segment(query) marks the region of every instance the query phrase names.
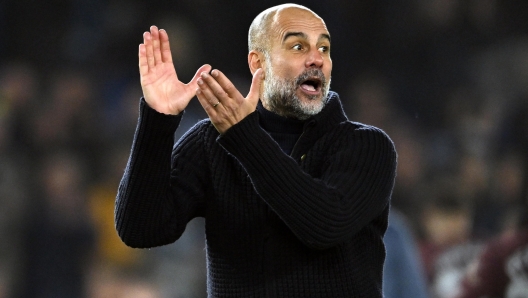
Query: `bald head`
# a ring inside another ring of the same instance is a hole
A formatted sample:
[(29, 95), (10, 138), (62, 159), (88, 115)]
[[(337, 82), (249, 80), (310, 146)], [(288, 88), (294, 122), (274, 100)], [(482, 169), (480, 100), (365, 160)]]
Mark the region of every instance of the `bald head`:
[(250, 27), (248, 37), (248, 50), (251, 51), (255, 50), (266, 54), (269, 52), (272, 36), (271, 31), (276, 23), (281, 13), (290, 10), (299, 10), (307, 12), (311, 14), (322, 21), (323, 21), (320, 17), (307, 7), (295, 4), (283, 4), (269, 8), (260, 13), (253, 21)]

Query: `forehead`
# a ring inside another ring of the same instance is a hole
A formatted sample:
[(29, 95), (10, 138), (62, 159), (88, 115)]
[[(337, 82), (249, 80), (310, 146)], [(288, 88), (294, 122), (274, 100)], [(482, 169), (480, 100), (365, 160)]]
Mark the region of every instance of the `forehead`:
[(329, 34), (326, 26), (323, 20), (312, 12), (308, 10), (293, 7), (291, 8), (286, 8), (278, 11), (275, 16), (271, 25), (272, 42), (281, 42), (286, 34), (292, 32), (300, 32), (304, 33), (308, 36), (316, 36), (317, 39), (322, 34)]

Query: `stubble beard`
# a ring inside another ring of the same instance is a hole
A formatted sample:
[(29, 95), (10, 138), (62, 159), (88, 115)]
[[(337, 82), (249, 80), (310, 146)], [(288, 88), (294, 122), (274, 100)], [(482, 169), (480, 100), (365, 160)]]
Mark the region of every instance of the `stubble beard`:
[[(322, 71), (317, 68), (307, 69), (297, 77), (291, 79), (287, 78), (281, 78), (274, 75), (271, 65), (266, 70), (264, 82), (264, 89), (262, 99), (268, 109), (273, 112), (281, 116), (303, 120), (305, 120), (314, 115), (318, 114), (324, 107), (327, 101), (331, 78), (327, 81)], [(296, 92), (301, 83), (312, 77), (318, 77), (321, 81), (321, 87), (322, 93), (318, 95), (312, 95), (304, 94), (308, 100), (302, 100), (298, 97)]]

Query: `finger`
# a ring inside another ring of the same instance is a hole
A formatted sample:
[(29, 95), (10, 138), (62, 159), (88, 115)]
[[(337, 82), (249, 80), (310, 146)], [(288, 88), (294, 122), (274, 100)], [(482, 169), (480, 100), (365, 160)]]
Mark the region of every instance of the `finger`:
[(200, 77), (201, 73), (206, 72), (206, 73), (210, 72), (211, 68), (212, 68), (210, 65), (206, 64), (199, 68), (194, 76), (191, 81), (187, 84), (192, 90), (196, 90), (198, 88), (197, 81)]
[(170, 48), (169, 39), (167, 32), (163, 29), (159, 30), (160, 41), (161, 57), (163, 62), (167, 63), (171, 63), (173, 62)]
[(152, 43), (154, 58), (155, 64), (157, 65), (162, 63), (162, 59), (160, 47), (160, 40), (159, 31), (157, 27), (155, 26), (151, 26), (150, 29), (152, 39)]
[(153, 69), (155, 65), (152, 43), (152, 37), (150, 32), (145, 32), (143, 36), (144, 36), (144, 43), (146, 50), (146, 54), (147, 62), (149, 69)]
[(215, 109), (208, 100), (203, 91), (199, 88), (196, 91), (196, 96), (198, 99), (203, 108), (208, 115), (211, 120), (212, 120), (212, 118), (216, 117), (216, 111)]
[(140, 44), (139, 47), (138, 53), (139, 67), (140, 76), (144, 76), (148, 74), (148, 69), (149, 71), (146, 54), (146, 49), (144, 44)]
[(215, 108), (219, 110), (220, 106), (216, 106), (215, 107), (216, 103), (220, 103), (224, 104), (228, 101), (226, 98), (218, 97), (210, 86), (205, 80), (208, 79), (215, 81), (207, 73), (203, 72), (197, 82), (202, 97), (207, 100), (207, 102)]
[(226, 111), (222, 104), (217, 105), (219, 106), (214, 107), (209, 101), (202, 89), (196, 89), (196, 95), (200, 103), (209, 117), (209, 118), (216, 129), (221, 135), (232, 125), (226, 125), (225, 119), (225, 115)]
[(211, 75), (206, 73), (202, 73), (201, 77), (207, 85), (212, 93), (211, 102), (216, 102), (215, 99), (222, 103), (225, 108), (231, 112), (237, 110), (240, 105), (244, 99), (242, 95), (238, 91), (232, 83), (219, 71), (215, 69), (216, 70), (211, 71)]
[(256, 106), (258, 102), (260, 95), (260, 88), (262, 83), (263, 77), (262, 75), (263, 71), (260, 67), (259, 69), (257, 69), (253, 75), (251, 86), (248, 94), (246, 98), (247, 100)]
[(213, 89), (214, 91), (219, 93), (219, 95), (228, 94), (226, 95), (232, 98), (238, 98), (242, 97), (240, 93), (233, 84), (223, 73), (216, 69), (212, 71), (211, 70), (211, 75), (214, 79), (214, 81), (218, 84), (212, 84), (214, 85)]

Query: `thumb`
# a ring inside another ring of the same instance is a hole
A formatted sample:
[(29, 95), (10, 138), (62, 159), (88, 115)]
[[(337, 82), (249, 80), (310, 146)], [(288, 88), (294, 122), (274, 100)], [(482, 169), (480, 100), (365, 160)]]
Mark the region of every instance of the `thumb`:
[(202, 72), (210, 72), (212, 68), (209, 64), (205, 64), (199, 68), (192, 79), (192, 80), (186, 85), (191, 86), (192, 90), (194, 90), (198, 87), (197, 82), (198, 78), (199, 79)]
[(263, 78), (262, 73), (262, 68), (258, 68), (253, 75), (252, 81), (251, 85), (250, 90), (246, 98), (247, 100), (256, 106), (259, 99), (260, 93), (260, 89), (262, 82)]

